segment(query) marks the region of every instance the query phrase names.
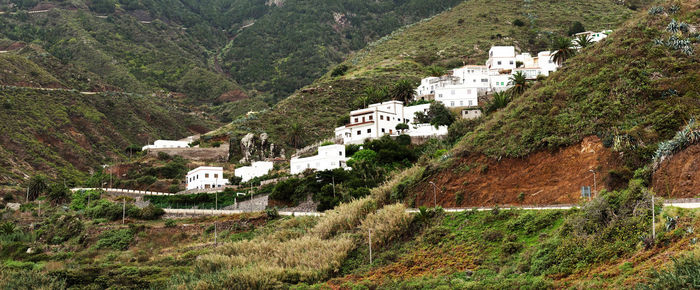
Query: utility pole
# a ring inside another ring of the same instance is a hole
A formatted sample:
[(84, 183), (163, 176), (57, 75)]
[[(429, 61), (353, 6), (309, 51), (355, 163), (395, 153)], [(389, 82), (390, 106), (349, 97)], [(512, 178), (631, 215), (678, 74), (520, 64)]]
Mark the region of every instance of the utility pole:
[(594, 181), (594, 195), (597, 196), (597, 184), (596, 173), (595, 171), (591, 169), (592, 170), (588, 170), (593, 173)]
[(652, 206), (651, 208), (652, 212), (652, 239), (655, 240), (655, 213), (654, 196), (652, 192), (651, 196)]
[(217, 224), (215, 219), (214, 223), (215, 229), (215, 247), (218, 243), (217, 238)]
[(336, 195), (335, 188), (334, 176), (332, 176), (333, 192), (333, 196), (335, 199)]
[(368, 230), (369, 236), (369, 254), (370, 264), (372, 264), (372, 250), (371, 233), (371, 229)]
[(434, 206), (437, 207), (436, 198), (436, 191), (437, 187), (434, 182), (430, 181), (429, 184), (431, 184), (433, 186), (434, 198)]
[(125, 197), (123, 197), (123, 211), (122, 224), (125, 224)]

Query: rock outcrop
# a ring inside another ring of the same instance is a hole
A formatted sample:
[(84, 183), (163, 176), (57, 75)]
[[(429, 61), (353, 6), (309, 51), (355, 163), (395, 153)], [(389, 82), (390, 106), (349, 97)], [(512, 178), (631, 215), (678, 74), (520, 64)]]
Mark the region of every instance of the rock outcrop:
[(269, 137), (266, 133), (262, 133), (256, 136), (254, 133), (249, 133), (239, 139), (233, 136), (230, 140), (230, 157), (233, 161), (239, 158), (238, 163), (249, 163), (253, 161), (267, 160), (277, 158), (286, 158), (284, 149), (280, 146), (278, 146), (271, 142)]

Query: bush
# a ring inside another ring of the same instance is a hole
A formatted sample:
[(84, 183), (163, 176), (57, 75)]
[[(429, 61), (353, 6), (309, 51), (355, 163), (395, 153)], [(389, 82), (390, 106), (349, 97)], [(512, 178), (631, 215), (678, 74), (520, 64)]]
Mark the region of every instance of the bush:
[(67, 215), (57, 215), (52, 216), (42, 224), (37, 233), (41, 238), (45, 240), (50, 244), (60, 244), (74, 237), (79, 237), (84, 229), (84, 225), (77, 216)]
[(47, 195), (49, 201), (54, 205), (61, 204), (66, 202), (70, 200), (71, 193), (70, 189), (62, 184), (54, 184), (49, 187)]
[(331, 75), (332, 77), (336, 77), (344, 75), (349, 69), (350, 67), (344, 64), (342, 64), (337, 66), (332, 70)]
[(166, 161), (171, 159), (171, 156), (164, 152), (161, 151), (157, 153), (157, 157), (159, 160)]
[(504, 236), (502, 232), (498, 230), (485, 230), (483, 234), (483, 239), (490, 242), (499, 242), (503, 240), (503, 236)]
[(100, 235), (97, 242), (97, 248), (101, 249), (106, 248), (110, 248), (116, 250), (126, 250), (133, 241), (135, 232), (131, 229), (116, 229), (107, 231)]
[(516, 19), (513, 21), (513, 25), (516, 26), (521, 27), (525, 25), (525, 24), (522, 20), (518, 19)]
[(154, 206), (153, 204), (149, 204), (149, 205), (141, 209), (139, 215), (141, 219), (148, 220), (154, 220), (158, 219), (165, 214), (165, 212), (162, 208)]
[(175, 227), (177, 223), (176, 222), (174, 219), (166, 219), (164, 224), (166, 228), (170, 228)]
[(693, 255), (679, 259), (673, 258), (673, 268), (657, 272), (655, 269), (652, 275), (651, 282), (643, 287), (641, 288), (654, 289), (688, 289), (697, 288), (697, 285), (700, 285), (700, 259)]

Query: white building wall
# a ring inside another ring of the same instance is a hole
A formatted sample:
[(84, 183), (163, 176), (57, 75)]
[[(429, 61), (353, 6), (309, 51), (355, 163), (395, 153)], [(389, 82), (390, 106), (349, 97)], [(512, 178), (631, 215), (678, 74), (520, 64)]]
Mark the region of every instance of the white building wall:
[(512, 46), (493, 46), (489, 51), (489, 58), (486, 63), (486, 66), (490, 69), (505, 70), (510, 69), (514, 69), (516, 66), (516, 59), (515, 48)]
[(318, 170), (316, 171), (332, 170), (338, 168), (345, 168), (347, 159), (345, 155), (345, 145), (328, 145), (319, 147), (317, 156), (315, 156), (304, 158), (292, 158), (290, 161), (290, 174), (298, 174), (303, 172), (308, 169)]
[(274, 166), (273, 162), (254, 162), (249, 166), (241, 167), (235, 169), (234, 175), (242, 178), (241, 182), (246, 182), (254, 178), (263, 176), (267, 174), (272, 170)]
[(195, 169), (188, 172), (186, 176), (187, 186), (186, 185), (187, 190), (194, 189), (217, 188), (224, 187), (230, 180), (223, 178), (223, 167), (199, 167)]
[(147, 145), (143, 147), (142, 146), (142, 150), (153, 149), (174, 148), (188, 148), (189, 146), (189, 142), (185, 141), (163, 140), (156, 140), (153, 145)]
[(453, 107), (476, 106), (478, 103), (478, 89), (469, 87), (461, 86), (446, 86), (436, 90), (435, 100), (441, 102), (447, 107)]

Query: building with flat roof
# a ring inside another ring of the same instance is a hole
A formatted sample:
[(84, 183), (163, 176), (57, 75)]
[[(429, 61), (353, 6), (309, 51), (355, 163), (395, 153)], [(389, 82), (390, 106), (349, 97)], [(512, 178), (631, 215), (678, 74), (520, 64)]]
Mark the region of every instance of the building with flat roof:
[(202, 166), (192, 170), (188, 172), (186, 176), (187, 186), (186, 185), (187, 190), (196, 189), (223, 188), (229, 182), (228, 179), (223, 178), (223, 167), (214, 167)]
[(318, 171), (331, 170), (339, 168), (347, 168), (346, 163), (348, 159), (345, 154), (345, 145), (334, 144), (332, 145), (320, 146), (318, 149), (318, 154), (314, 156), (303, 158), (293, 157), (290, 161), (290, 174), (298, 174), (310, 169)]

